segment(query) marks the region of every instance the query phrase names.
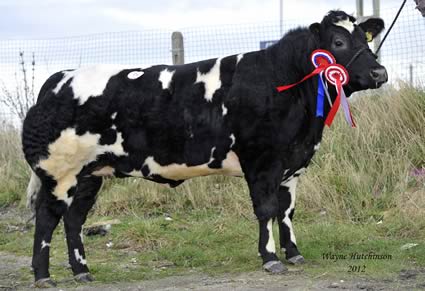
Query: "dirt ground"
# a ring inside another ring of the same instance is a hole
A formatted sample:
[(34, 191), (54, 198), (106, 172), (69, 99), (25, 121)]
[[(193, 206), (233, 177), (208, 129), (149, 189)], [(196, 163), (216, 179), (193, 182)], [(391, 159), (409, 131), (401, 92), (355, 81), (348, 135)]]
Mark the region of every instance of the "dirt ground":
[[(378, 281), (362, 279), (352, 279), (348, 281), (329, 278), (325, 269), (323, 275), (311, 277), (304, 273), (301, 266), (298, 270), (292, 270), (283, 275), (270, 275), (262, 271), (231, 275), (212, 276), (196, 273), (186, 275), (169, 277), (161, 279), (127, 283), (102, 284), (96, 282), (86, 285), (76, 285), (70, 288), (61, 286), (70, 285), (72, 278), (65, 282), (58, 282), (58, 287), (51, 290), (101, 290), (105, 291), (114, 290), (165, 290), (169, 291), (180, 290), (206, 290), (210, 291), (227, 290), (243, 290), (249, 291), (266, 290), (270, 291), (285, 290), (295, 291), (304, 290), (365, 290), (369, 291), (380, 290), (425, 290), (425, 270), (405, 270), (390, 280)], [(30, 280), (22, 281), (22, 269), (28, 269), (29, 273), (31, 257), (17, 256), (10, 253), (0, 252), (0, 290), (32, 290)], [(0, 219), (16, 219), (18, 224), (29, 217), (13, 209), (0, 210)]]
[[(62, 288), (60, 286), (70, 282), (58, 282), (58, 287), (51, 290), (85, 290), (89, 291), (100, 290), (106, 291), (113, 290), (165, 290), (169, 291), (182, 290), (203, 290), (208, 291), (229, 290), (248, 291), (267, 290), (271, 291), (284, 290), (296, 291), (305, 290), (366, 290), (370, 291), (379, 290), (425, 290), (425, 284), (418, 284), (418, 275), (425, 275), (416, 273), (404, 274), (394, 280), (381, 282), (362, 280), (342, 281), (319, 278), (310, 278), (299, 272), (290, 272), (284, 275), (270, 275), (263, 272), (251, 272), (233, 276), (221, 276), (213, 277), (201, 274), (195, 274), (180, 276), (175, 276), (157, 280), (152, 280), (133, 283), (127, 283), (105, 284), (94, 283), (87, 285), (81, 285), (74, 288)], [(18, 257), (10, 254), (0, 253), (0, 290), (34, 290), (30, 287), (32, 282), (20, 282), (17, 275), (22, 267), (29, 269), (30, 261), (30, 257)]]

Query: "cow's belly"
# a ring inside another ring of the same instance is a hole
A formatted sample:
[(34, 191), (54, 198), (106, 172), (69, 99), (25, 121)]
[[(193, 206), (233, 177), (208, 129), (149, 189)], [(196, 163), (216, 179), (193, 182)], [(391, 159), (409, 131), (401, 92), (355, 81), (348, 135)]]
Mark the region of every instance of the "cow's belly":
[(174, 163), (167, 165), (161, 165), (155, 161), (154, 157), (150, 156), (145, 161), (143, 165), (149, 167), (149, 173), (147, 176), (143, 175), (141, 171), (133, 171), (127, 174), (131, 176), (142, 177), (146, 177), (158, 175), (166, 179), (175, 180), (175, 181), (188, 179), (201, 176), (213, 175), (244, 176), (240, 165), (238, 156), (233, 151), (229, 151), (226, 157), (222, 162), (222, 168), (212, 168), (208, 166), (210, 162), (194, 166), (187, 166), (187, 164), (178, 164)]

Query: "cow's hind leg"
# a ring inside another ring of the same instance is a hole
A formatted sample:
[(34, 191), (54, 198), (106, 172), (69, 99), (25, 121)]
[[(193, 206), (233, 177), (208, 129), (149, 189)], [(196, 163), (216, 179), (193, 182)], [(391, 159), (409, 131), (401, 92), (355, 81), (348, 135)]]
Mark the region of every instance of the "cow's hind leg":
[(68, 248), (69, 261), (76, 281), (83, 282), (89, 282), (94, 280), (90, 273), (87, 265), (83, 243), (82, 227), (87, 217), (89, 211), (95, 202), (96, 195), (100, 188), (102, 183), (102, 178), (93, 176), (79, 179), (76, 192), (72, 203), (64, 215), (64, 223)]
[(61, 201), (56, 200), (46, 189), (46, 185), (42, 185), (38, 195), (35, 209), (36, 213), (35, 218), (36, 219), (35, 226), (34, 242), (33, 249), (32, 266), (35, 278), (35, 286), (40, 288), (53, 287), (57, 285), (50, 279), (49, 268), (49, 261), (50, 245), (53, 232), (57, 225), (66, 207), (66, 205)]
[(283, 182), (279, 188), (279, 192), (278, 196), (279, 200), (279, 212), (278, 219), (280, 238), (280, 243), (281, 249), (285, 252), (286, 258), (289, 262), (293, 264), (297, 264), (304, 263), (304, 258), (297, 249), (296, 240), (293, 228), (292, 221), (295, 209), (295, 192), (298, 178), (295, 177), (287, 181)]

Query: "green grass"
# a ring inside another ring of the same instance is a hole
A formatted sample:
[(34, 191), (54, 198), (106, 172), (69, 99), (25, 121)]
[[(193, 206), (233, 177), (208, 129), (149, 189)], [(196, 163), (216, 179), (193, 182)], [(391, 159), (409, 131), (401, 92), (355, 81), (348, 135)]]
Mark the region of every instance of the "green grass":
[[(167, 221), (162, 215), (145, 218), (138, 218), (131, 216), (120, 217), (121, 224), (112, 226), (111, 233), (103, 237), (86, 237), (85, 242), (88, 263), (98, 282), (106, 283), (117, 282), (127, 282), (157, 278), (171, 275), (186, 274), (194, 271), (213, 275), (222, 274), (235, 274), (243, 272), (261, 270), (261, 260), (257, 256), (257, 222), (253, 219), (247, 219), (236, 216), (224, 215), (219, 212), (194, 210), (183, 213), (171, 213), (173, 221)], [(300, 249), (308, 262), (301, 267), (307, 274), (313, 277), (325, 275), (338, 278), (363, 277), (380, 279), (392, 277), (403, 269), (410, 269), (414, 266), (425, 266), (425, 249), (421, 239), (409, 239), (392, 235), (384, 224), (360, 224), (338, 223), (326, 217), (322, 217), (313, 223), (296, 221), (295, 226)], [(52, 242), (51, 273), (56, 280), (66, 283), (71, 277), (71, 271), (64, 267), (67, 259), (63, 228), (59, 226)], [(32, 231), (23, 234), (18, 232), (4, 233), (7, 222), (1, 222), (0, 250), (21, 255), (30, 255)], [(350, 254), (355, 252), (367, 254), (371, 252), (383, 255), (392, 255), (392, 260), (350, 260)], [(323, 258), (324, 253), (346, 255), (347, 259), (334, 262)], [(418, 247), (403, 251), (399, 248), (406, 243), (419, 243)], [(23, 281), (32, 281), (27, 267), (21, 273)], [(350, 266), (360, 266), (365, 272), (348, 273)], [(109, 242), (113, 243), (112, 249), (105, 246)], [(99, 217), (92, 217), (90, 221), (97, 221)]]

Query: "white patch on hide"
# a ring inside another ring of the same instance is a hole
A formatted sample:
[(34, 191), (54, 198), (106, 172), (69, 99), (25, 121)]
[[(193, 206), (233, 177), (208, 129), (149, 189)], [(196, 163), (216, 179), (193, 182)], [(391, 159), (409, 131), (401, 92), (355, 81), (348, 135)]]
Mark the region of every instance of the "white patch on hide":
[(74, 254), (77, 261), (78, 262), (83, 265), (86, 265), (87, 263), (86, 259), (83, 258), (83, 256), (81, 256), (78, 249), (74, 249)]
[(73, 77), (74, 75), (75, 70), (70, 70), (72, 71), (63, 71), (63, 76), (61, 80), (60, 80), (56, 86), (52, 91), (54, 94), (58, 94), (61, 89), (62, 89), (63, 85), (69, 81), (69, 79)]
[(142, 76), (145, 73), (142, 71), (132, 71), (134, 72), (130, 72), (127, 76), (129, 79), (133, 79), (133, 80), (138, 78)]
[(354, 23), (352, 22), (347, 18), (345, 19), (344, 19), (334, 23), (334, 25), (339, 26), (345, 29), (351, 33), (353, 33), (355, 28)]
[(233, 141), (232, 142), (230, 146), (231, 149), (234, 145), (236, 141), (236, 139), (233, 133), (232, 133), (229, 138)]
[(276, 253), (275, 243), (273, 235), (273, 219), (270, 219), (267, 224), (268, 238), (267, 245), (266, 243), (266, 248), (267, 252), (272, 253)]
[(27, 199), (26, 204), (27, 208), (31, 208), (33, 211), (34, 212), (35, 211), (34, 207), (35, 205), (34, 204), (38, 193), (41, 187), (41, 181), (37, 175), (32, 171), (31, 172), (31, 177), (29, 183), (27, 187)]
[(97, 65), (82, 68), (72, 71), (64, 72), (64, 76), (62, 80), (58, 83), (56, 87), (53, 91), (56, 95), (60, 91), (65, 83), (71, 78), (72, 78), (70, 85), (73, 91), (75, 99), (78, 99), (79, 105), (83, 105), (90, 97), (94, 97), (102, 95), (110, 78), (117, 74), (125, 68), (123, 66), (111, 65)]
[(77, 184), (77, 176), (85, 165), (96, 160), (99, 155), (109, 152), (117, 156), (122, 156), (127, 155), (122, 146), (123, 139), (121, 133), (117, 133), (117, 139), (115, 143), (111, 145), (99, 145), (100, 134), (92, 134), (88, 132), (81, 136), (77, 135), (74, 128), (69, 128), (62, 131), (60, 137), (48, 146), (49, 156), (39, 162), (39, 167), (46, 171), (46, 173), (53, 177), (57, 184), (52, 194), (56, 196), (58, 200), (62, 200), (69, 205), (72, 203), (72, 197), (68, 197), (67, 192), (71, 188)]
[(169, 89), (172, 80), (173, 74), (174, 76), (175, 71), (169, 71), (168, 69), (164, 69), (164, 70), (160, 72), (159, 79), (158, 79), (161, 83), (162, 85), (162, 90)]
[(225, 116), (228, 112), (228, 110), (225, 106), (223, 102), (222, 107), (222, 115)]
[(213, 98), (213, 96), (216, 90), (217, 90), (221, 87), (220, 72), (221, 58), (217, 59), (214, 65), (210, 70), (210, 71), (204, 74), (199, 72), (199, 69), (197, 72), (197, 78), (195, 82), (196, 83), (198, 83), (203, 82), (205, 87), (205, 94), (204, 98), (208, 101), (211, 102)]
[(305, 172), (306, 168), (304, 167), (299, 169), (293, 174), (296, 175), (301, 175)]
[(42, 240), (41, 245), (41, 250), (42, 250), (46, 247), (50, 247), (50, 243), (45, 242), (45, 240)]
[(238, 56), (237, 54), (237, 58), (236, 65), (238, 65), (238, 63), (242, 60), (243, 56), (243, 54), (239, 54)]
[(320, 145), (321, 143), (320, 142), (314, 146), (314, 151), (316, 151), (320, 149)]
[(291, 197), (291, 201), (289, 206), (287, 210), (285, 211), (285, 215), (283, 221), (286, 224), (290, 231), (290, 240), (295, 244), (296, 244), (296, 240), (291, 220), (289, 216), (289, 215), (294, 208), (295, 206), (296, 193), (296, 189), (298, 178), (294, 178), (292, 179), (287, 181), (281, 184), (281, 186), (283, 186), (287, 187)]
[(106, 166), (102, 168), (92, 172), (92, 175), (95, 176), (110, 177), (114, 176), (115, 172), (115, 169), (109, 166)]
[[(208, 167), (208, 164), (213, 161), (213, 155), (215, 148), (212, 148), (210, 160), (206, 163), (194, 166), (187, 166), (187, 164), (177, 164), (175, 163), (167, 165), (161, 165), (155, 161), (154, 157), (150, 156), (145, 160), (144, 165), (148, 166), (150, 170), (150, 175), (159, 175), (164, 178), (177, 181), (178, 180), (184, 180), (195, 177), (211, 175), (243, 176), (242, 170), (237, 155), (232, 151), (228, 152), (226, 158), (222, 162), (222, 168), (217, 169)], [(139, 171), (135, 170), (127, 174), (131, 176), (143, 177), (143, 174)]]
[[(73, 201), (73, 197), (74, 198), (72, 195), (71, 197), (67, 197), (63, 199), (64, 203), (67, 204), (68, 207), (70, 207)], [(73, 185), (74, 186), (77, 184)]]

